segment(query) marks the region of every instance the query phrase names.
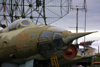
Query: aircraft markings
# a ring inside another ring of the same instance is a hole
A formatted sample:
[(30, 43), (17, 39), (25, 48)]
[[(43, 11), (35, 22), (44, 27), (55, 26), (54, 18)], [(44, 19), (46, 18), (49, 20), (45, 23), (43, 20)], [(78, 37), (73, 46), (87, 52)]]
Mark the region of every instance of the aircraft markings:
[[(28, 37), (28, 33), (26, 33), (25, 35), (24, 33), (24, 37), (21, 33), (18, 37), (19, 41), (17, 48), (19, 49), (26, 48), (28, 47), (25, 45), (25, 41), (26, 42)], [(23, 38), (25, 38), (23, 43), (23, 47), (19, 46), (21, 45), (21, 42)]]

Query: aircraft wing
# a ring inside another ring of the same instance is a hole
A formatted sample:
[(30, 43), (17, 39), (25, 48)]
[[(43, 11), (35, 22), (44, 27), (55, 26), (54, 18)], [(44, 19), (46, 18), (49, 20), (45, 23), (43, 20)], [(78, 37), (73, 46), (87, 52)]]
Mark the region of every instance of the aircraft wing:
[(84, 56), (84, 57), (80, 55), (76, 55), (78, 56), (76, 57), (72, 60), (67, 60), (64, 58), (62, 58), (58, 59), (60, 67), (72, 66), (76, 64), (82, 60), (87, 59), (89, 59), (93, 57), (93, 55), (89, 56)]

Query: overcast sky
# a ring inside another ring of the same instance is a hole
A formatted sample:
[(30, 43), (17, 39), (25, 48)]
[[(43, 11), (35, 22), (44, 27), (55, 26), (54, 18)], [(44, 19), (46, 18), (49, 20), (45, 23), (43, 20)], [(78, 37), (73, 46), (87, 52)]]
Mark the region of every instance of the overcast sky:
[[(100, 0), (87, 0), (87, 12), (86, 27), (86, 31), (98, 31), (98, 33), (96, 33), (86, 36), (86, 40), (100, 40)], [(60, 20), (52, 24), (52, 25), (64, 28), (71, 31), (71, 32), (75, 32), (77, 30), (74, 28), (70, 28), (72, 27), (76, 27), (76, 10), (72, 10), (68, 13), (70, 14), (68, 14)], [(78, 26), (82, 28), (79, 28), (79, 32), (84, 32), (84, 23), (85, 19), (84, 21), (85, 17), (84, 19), (85, 15), (85, 12), (81, 10), (78, 11), (79, 15), (78, 17), (79, 21), (78, 19), (79, 25)], [(74, 6), (78, 5), (76, 6), (83, 6), (83, 1), (85, 0), (72, 0), (72, 5)], [(79, 40), (83, 41), (85, 39), (82, 38)]]
[[(100, 40), (100, 0), (87, 0), (87, 16), (86, 20), (87, 18), (86, 23), (86, 29), (87, 33), (89, 31), (98, 31), (98, 33), (96, 33), (86, 36), (86, 40)], [(75, 28), (70, 28), (72, 27), (76, 27), (76, 10), (71, 10), (68, 15), (65, 16), (65, 17), (58, 21), (52, 24), (53, 25), (58, 26), (64, 28), (73, 32), (77, 31), (76, 30)], [(79, 17), (78, 15), (79, 19), (78, 17), (79, 21), (78, 19), (79, 25), (79, 27), (82, 27), (80, 28), (79, 29), (79, 32), (84, 32), (84, 23), (85, 19), (84, 21), (85, 17), (84, 19), (85, 15), (84, 11), (80, 10), (79, 11)], [(75, 5), (79, 6), (83, 6), (83, 0), (72, 0), (72, 3), (75, 7)], [(83, 40), (82, 37), (81, 40)]]

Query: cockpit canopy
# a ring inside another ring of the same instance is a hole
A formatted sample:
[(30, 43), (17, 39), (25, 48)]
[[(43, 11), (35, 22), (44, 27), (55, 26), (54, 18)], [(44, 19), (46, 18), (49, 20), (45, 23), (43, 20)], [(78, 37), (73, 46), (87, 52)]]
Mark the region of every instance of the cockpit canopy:
[(17, 20), (12, 23), (8, 26), (9, 31), (21, 28), (32, 25), (35, 26), (35, 25), (31, 20), (27, 19), (20, 19), (18, 20)]

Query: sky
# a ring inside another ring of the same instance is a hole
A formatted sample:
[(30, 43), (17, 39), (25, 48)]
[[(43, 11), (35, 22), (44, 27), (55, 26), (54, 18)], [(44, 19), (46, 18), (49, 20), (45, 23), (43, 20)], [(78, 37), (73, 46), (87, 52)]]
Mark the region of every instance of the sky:
[[(96, 41), (92, 43), (90, 47), (95, 48), (95, 52), (93, 53), (98, 53), (98, 50), (100, 54), (100, 41)], [(98, 48), (98, 46), (99, 46), (99, 47)]]
[[(87, 35), (85, 39), (88, 41), (89, 40), (100, 40), (100, 0), (86, 0), (87, 11), (86, 18), (86, 32), (94, 31), (98, 31), (98, 32), (88, 35)], [(52, 25), (64, 28), (71, 31), (72, 32), (76, 32), (76, 27), (75, 29), (76, 25), (76, 10), (74, 10), (76, 9), (72, 10), (68, 13), (70, 14), (68, 14), (64, 17), (58, 21), (52, 24)], [(79, 10), (78, 13), (78, 28), (79, 26), (78, 30), (80, 30), (77, 32), (84, 32), (84, 28), (85, 16), (85, 12), (81, 10)], [(80, 7), (81, 6), (83, 6), (83, 0), (72, 0), (72, 5), (75, 6), (76, 6), (76, 5)], [(84, 38), (80, 38), (79, 41), (80, 43), (80, 41), (84, 41)]]
[[(92, 31), (99, 31), (97, 32), (86, 36), (86, 40), (100, 40), (100, 35), (99, 37), (100, 31), (100, 18), (99, 20), (100, 16), (100, 12), (99, 14), (100, 10), (100, 0), (86, 0), (87, 10), (86, 25), (86, 30), (87, 32)], [(52, 25), (64, 28), (71, 31), (72, 32), (76, 32), (76, 28), (75, 30), (76, 24), (76, 10), (70, 10), (70, 11), (66, 16), (52, 24), (50, 25)], [(84, 10), (82, 11), (83, 10), (79, 10), (78, 13), (78, 22), (79, 30), (78, 28), (79, 32), (84, 32), (84, 26), (85, 18), (85, 14)], [(83, 1), (85, 0), (72, 0), (72, 5), (75, 6), (76, 6), (76, 5), (80, 7), (81, 6), (83, 6)], [(84, 40), (84, 38), (80, 38), (79, 41), (79, 42)]]

